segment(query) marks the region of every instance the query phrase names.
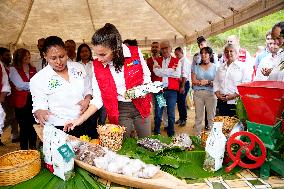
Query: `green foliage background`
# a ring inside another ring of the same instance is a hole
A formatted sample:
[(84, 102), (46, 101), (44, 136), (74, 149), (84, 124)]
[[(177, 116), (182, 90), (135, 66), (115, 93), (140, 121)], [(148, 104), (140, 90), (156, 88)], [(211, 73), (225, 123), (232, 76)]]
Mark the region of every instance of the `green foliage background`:
[[(210, 44), (210, 45), (214, 50), (214, 51), (218, 53), (222, 52), (224, 44), (225, 44), (226, 40), (229, 35), (236, 35), (240, 37), (240, 41), (241, 47), (245, 48), (249, 51), (251, 55), (255, 54), (258, 45), (259, 46), (265, 46), (265, 36), (268, 31), (272, 28), (275, 23), (282, 21), (284, 21), (284, 10), (280, 10), (280, 11), (251, 22), (242, 26), (238, 27), (217, 35), (209, 37), (208, 40)], [(188, 49), (192, 49), (190, 51), (194, 53), (198, 51), (199, 50), (197, 45), (193, 44), (188, 46)]]

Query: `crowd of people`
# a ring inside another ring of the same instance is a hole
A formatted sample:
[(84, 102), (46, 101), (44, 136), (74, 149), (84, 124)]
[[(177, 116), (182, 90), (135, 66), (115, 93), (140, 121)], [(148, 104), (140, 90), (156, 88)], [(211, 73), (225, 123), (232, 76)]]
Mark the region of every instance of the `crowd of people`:
[[(151, 49), (152, 56), (145, 61), (135, 39), (122, 41), (121, 35), (114, 25), (108, 23), (96, 31), (92, 38), (92, 49), (85, 43), (80, 45), (76, 51), (76, 43), (72, 40), (63, 41), (60, 37), (52, 36), (38, 40), (39, 55), (31, 58), (31, 53), (25, 48), (16, 49), (11, 60), (11, 54), (8, 48), (0, 47), (0, 83), (1, 88), (0, 99), (0, 138), (4, 127), (11, 126), (11, 136), (12, 142), (20, 142), (21, 149), (36, 149), (36, 134), (33, 128), (33, 124), (37, 123), (43, 126), (53, 126), (77, 137), (86, 134), (93, 138), (98, 136), (96, 129), (97, 125), (108, 123), (122, 125), (126, 127), (125, 137), (131, 137), (133, 132), (140, 138), (155, 134), (160, 134), (162, 121), (168, 136), (173, 136), (175, 132), (175, 125), (182, 127), (186, 125), (187, 119), (187, 109), (186, 98), (190, 89), (192, 88), (195, 108), (195, 127), (196, 135), (200, 135), (202, 130), (212, 128), (214, 116), (219, 115), (236, 116), (236, 100), (239, 96), (237, 86), (244, 82), (271, 80), (284, 81), (284, 51), (282, 50), (284, 41), (284, 21), (276, 24), (266, 36), (266, 48), (253, 59), (245, 48), (240, 47), (238, 36), (229, 36), (223, 50), (222, 56), (218, 57), (202, 35), (197, 38), (197, 43), (200, 51), (195, 54), (192, 61), (187, 60), (183, 47), (176, 47), (173, 53), (171, 41), (152, 42)], [(133, 99), (125, 99), (124, 95), (127, 89), (159, 80), (163, 85), (163, 90), (157, 93)], [(153, 131), (151, 125), (151, 111), (153, 111), (154, 119)], [(176, 105), (180, 116), (176, 120), (175, 113)], [(96, 53), (94, 59), (92, 52)]]

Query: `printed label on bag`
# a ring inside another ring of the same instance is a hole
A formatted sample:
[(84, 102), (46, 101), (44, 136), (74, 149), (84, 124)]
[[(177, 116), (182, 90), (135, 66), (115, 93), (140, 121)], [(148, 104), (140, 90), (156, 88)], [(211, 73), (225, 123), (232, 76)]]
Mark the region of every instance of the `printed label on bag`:
[(76, 155), (74, 153), (67, 144), (65, 144), (61, 146), (57, 149), (65, 161), (68, 162)]

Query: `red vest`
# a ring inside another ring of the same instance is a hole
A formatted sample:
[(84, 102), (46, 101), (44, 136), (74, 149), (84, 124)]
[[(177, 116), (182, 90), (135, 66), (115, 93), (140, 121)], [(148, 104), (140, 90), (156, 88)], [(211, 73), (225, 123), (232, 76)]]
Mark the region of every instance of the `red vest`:
[[(119, 113), (118, 108), (117, 89), (108, 64), (105, 68), (103, 65), (98, 59), (93, 60), (94, 72), (100, 89), (103, 102), (104, 106), (105, 106), (108, 117), (110, 123), (114, 124), (118, 124)], [(131, 57), (126, 57), (124, 64), (124, 74), (126, 89), (130, 89), (136, 86), (143, 84), (143, 71), (141, 63), (138, 52), (138, 47), (128, 46), (131, 53)], [(134, 99), (132, 101), (142, 117), (144, 118), (150, 116), (150, 112), (151, 104), (150, 106), (151, 98), (150, 94), (145, 96), (145, 97)]]
[(246, 62), (246, 49), (240, 48), (239, 51), (239, 55), (238, 60), (242, 62)]
[[(17, 90), (15, 85), (11, 82), (11, 99), (14, 107), (18, 108), (22, 108), (26, 105), (27, 99), (27, 97), (30, 92), (26, 91), (22, 90), (24, 91)], [(29, 82), (32, 77), (36, 74), (36, 68), (29, 66), (29, 78), (26, 76), (25, 72), (21, 69), (16, 68), (17, 71), (24, 82)]]
[[(168, 77), (168, 89), (175, 90), (179, 91), (180, 80), (181, 79), (177, 78)], [(177, 67), (178, 63), (179, 63), (179, 59), (172, 57), (171, 56), (170, 64), (169, 62), (168, 68)], [(160, 67), (162, 67), (163, 57), (160, 57), (156, 59)], [(162, 81), (162, 77), (156, 77), (159, 78), (155, 81)]]
[[(159, 79), (155, 74), (153, 71), (153, 66), (154, 64), (153, 57), (149, 57), (151, 58), (148, 58), (146, 62), (147, 62), (147, 65), (151, 73), (151, 80), (152, 82), (156, 81), (160, 80)], [(154, 59), (156, 59), (155, 57)]]

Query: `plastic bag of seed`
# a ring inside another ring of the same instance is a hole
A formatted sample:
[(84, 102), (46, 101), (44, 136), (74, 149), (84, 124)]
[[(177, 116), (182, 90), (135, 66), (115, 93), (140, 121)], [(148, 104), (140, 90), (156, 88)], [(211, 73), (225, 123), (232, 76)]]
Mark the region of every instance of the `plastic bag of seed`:
[(102, 146), (105, 147), (106, 147), (115, 152), (119, 150), (121, 148), (123, 140), (123, 135), (125, 131), (125, 127), (117, 125), (111, 124), (105, 124), (107, 125), (102, 125), (98, 126), (97, 130), (98, 132), (100, 141)]
[(222, 131), (223, 122), (214, 122), (213, 125), (213, 127), (206, 141), (206, 148), (205, 146), (206, 155), (205, 160), (203, 165), (203, 169), (207, 171), (211, 171), (213, 172), (219, 170), (222, 166), (223, 159), (225, 150), (226, 138)]
[(75, 155), (70, 144), (67, 141), (68, 135), (62, 131), (52, 126), (48, 126), (46, 124), (43, 130), (43, 150), (45, 165), (53, 174), (59, 177), (64, 180), (67, 180), (71, 178), (74, 174), (73, 170), (74, 168), (74, 157)]

